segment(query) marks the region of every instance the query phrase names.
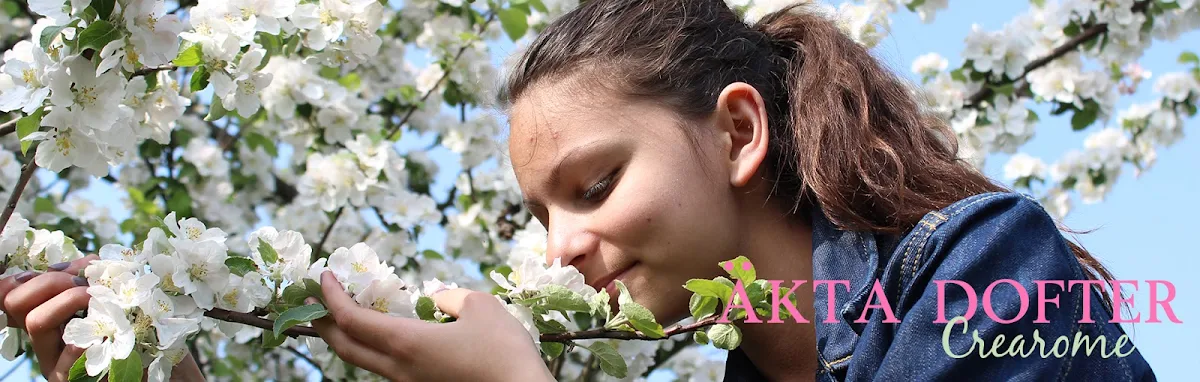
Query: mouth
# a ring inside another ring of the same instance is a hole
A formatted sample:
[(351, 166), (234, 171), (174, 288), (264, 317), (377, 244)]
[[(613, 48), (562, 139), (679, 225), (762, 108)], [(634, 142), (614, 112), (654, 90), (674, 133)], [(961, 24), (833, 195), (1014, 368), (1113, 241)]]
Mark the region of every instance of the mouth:
[(636, 262), (622, 269), (620, 269), (602, 277), (589, 284), (587, 284), (597, 291), (606, 290), (611, 293), (616, 293), (617, 289), (615, 283), (616, 280), (620, 280), (632, 269), (640, 263)]

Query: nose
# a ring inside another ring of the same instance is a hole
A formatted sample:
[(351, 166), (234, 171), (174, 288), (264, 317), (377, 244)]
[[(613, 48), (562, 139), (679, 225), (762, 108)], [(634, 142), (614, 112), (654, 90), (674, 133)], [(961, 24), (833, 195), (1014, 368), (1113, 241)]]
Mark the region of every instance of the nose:
[(596, 253), (599, 242), (598, 236), (589, 231), (586, 216), (563, 211), (551, 216), (548, 230), (546, 258), (546, 264), (552, 264), (556, 258), (561, 258), (561, 266), (572, 265), (579, 268), (585, 258)]

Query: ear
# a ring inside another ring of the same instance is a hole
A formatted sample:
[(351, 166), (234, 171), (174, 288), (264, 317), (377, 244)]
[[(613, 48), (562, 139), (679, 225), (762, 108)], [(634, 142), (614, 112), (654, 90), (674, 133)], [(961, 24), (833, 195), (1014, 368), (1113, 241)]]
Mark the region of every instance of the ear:
[(769, 133), (764, 99), (754, 87), (744, 82), (735, 82), (725, 87), (720, 94), (716, 106), (717, 126), (720, 137), (729, 154), (730, 181), (736, 188), (746, 185), (758, 170), (767, 154)]

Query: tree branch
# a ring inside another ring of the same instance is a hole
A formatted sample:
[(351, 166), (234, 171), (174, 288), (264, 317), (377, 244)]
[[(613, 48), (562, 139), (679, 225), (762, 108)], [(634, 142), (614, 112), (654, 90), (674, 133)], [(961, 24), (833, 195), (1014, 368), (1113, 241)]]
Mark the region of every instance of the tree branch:
[[(385, 137), (390, 137), (408, 121), (418, 108), (414, 106), (408, 108), (401, 120), (384, 134)], [(446, 70), (436, 82), (434, 86), (420, 97), (419, 103), (424, 103), (442, 84), (449, 76), (452, 71)], [(490, 23), (495, 19), (496, 13), (492, 11), (484, 22), (480, 24), (477, 33), (482, 34)], [(467, 44), (458, 49), (450, 63), (456, 63), (460, 58), (471, 45)]]
[[(1017, 95), (1028, 91), (1030, 85), (1025, 78), (1028, 74), (1077, 49), (1085, 43), (1108, 31), (1108, 23), (1101, 23), (1089, 27), (1063, 44), (1055, 48), (1047, 55), (1033, 60), (1024, 67), (1021, 75), (1012, 81), (1018, 90)], [(968, 98), (966, 106), (978, 107), (982, 101), (991, 97), (995, 92), (990, 86), (984, 86)], [(1134, 4), (1131, 10), (1135, 12), (1144, 12), (1151, 1), (1141, 1)]]
[[(33, 174), (38, 167), (34, 158), (30, 155), (29, 159), (26, 163), (20, 175), (19, 179), (8, 200), (1, 216), (0, 214), (0, 233), (2, 233), (12, 214), (13, 214), (20, 199), (21, 194), (28, 184)], [(36, 150), (36, 147), (31, 147), (31, 154)]]
[[(340, 217), (346, 205), (343, 205), (338, 208), (333, 217), (330, 223), (324, 232), (321, 239), (318, 244), (314, 253), (319, 255), (323, 248), (333, 229)], [(310, 259), (311, 261), (315, 259)]]
[(128, 79), (132, 79), (133, 77), (142, 76), (155, 73), (159, 71), (168, 71), (178, 69), (177, 65), (170, 64), (154, 67), (146, 67), (133, 72)]
[[(275, 321), (268, 319), (255, 316), (249, 313), (240, 313), (218, 308), (203, 312), (204, 316), (228, 322), (239, 323), (260, 328), (269, 331), (273, 330)], [(287, 329), (282, 333), (294, 338), (301, 336), (315, 337), (319, 337), (315, 329), (308, 327), (295, 326)]]
[(20, 118), (15, 118), (0, 124), (0, 138), (8, 134), (12, 133), (16, 131), (16, 125)]
[(718, 323), (716, 315), (685, 325), (675, 325), (664, 330), (664, 337), (660, 338), (652, 338), (640, 333), (618, 330), (613, 330), (601, 328), (585, 330), (576, 332), (541, 334), (540, 338), (542, 342), (567, 342), (575, 340), (588, 339), (602, 339), (641, 340), (658, 340), (665, 339), (678, 334), (692, 332)]
[[(589, 339), (653, 340), (660, 340), (667, 339), (675, 335), (696, 331), (718, 323), (716, 315), (685, 325), (675, 325), (664, 330), (664, 337), (658, 338), (653, 338), (637, 332), (599, 328), (574, 332), (541, 334), (539, 339), (543, 342), (568, 342), (576, 340)], [(257, 316), (250, 313), (241, 313), (218, 308), (203, 312), (204, 316), (228, 322), (239, 323), (267, 330), (273, 330), (275, 321)], [(285, 330), (284, 334), (294, 338), (302, 336), (313, 337), (319, 337), (318, 333), (311, 327), (296, 326)]]

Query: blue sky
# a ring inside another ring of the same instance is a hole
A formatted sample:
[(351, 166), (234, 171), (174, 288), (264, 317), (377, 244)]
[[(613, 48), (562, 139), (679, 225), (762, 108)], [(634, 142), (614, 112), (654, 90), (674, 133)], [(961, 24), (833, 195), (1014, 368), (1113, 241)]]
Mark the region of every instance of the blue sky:
[[(1188, 136), (1171, 148), (1159, 149), (1157, 165), (1137, 178), (1128, 167), (1105, 202), (1092, 205), (1076, 204), (1065, 223), (1075, 230), (1096, 230), (1079, 237), (1080, 243), (1106, 264), (1119, 280), (1168, 280), (1176, 286), (1174, 312), (1183, 323), (1142, 323), (1126, 327), (1133, 341), (1162, 380), (1183, 380), (1192, 375), (1189, 366), (1195, 363), (1195, 352), (1187, 346), (1200, 343), (1200, 324), (1193, 322), (1200, 314), (1195, 294), (1200, 292), (1200, 284), (1191, 272), (1200, 269), (1199, 252), (1188, 241), (1193, 223), (1190, 219), (1200, 212), (1195, 196), (1200, 184), (1200, 139)], [(949, 59), (952, 67), (958, 65), (964, 38), (974, 22), (994, 31), (1028, 8), (1028, 3), (1020, 1), (954, 2), (951, 7), (940, 12), (934, 24), (922, 24), (915, 15), (903, 11), (893, 18), (892, 32), (876, 49), (876, 54), (894, 69), (910, 77), (909, 68), (913, 58), (928, 52), (938, 52)], [(1095, 126), (1084, 132), (1072, 132), (1068, 119), (1051, 117), (1042, 111), (1042, 121), (1036, 136), (1022, 150), (1051, 163), (1068, 150), (1081, 147), (1085, 134), (1099, 128)], [(1173, 42), (1156, 42), (1139, 63), (1157, 75), (1184, 69), (1174, 60), (1182, 49), (1198, 50), (1197, 45), (1186, 46), (1185, 40), (1200, 41), (1200, 32), (1192, 32)], [(439, 149), (431, 155), (443, 168), (436, 185), (438, 198), (442, 198), (458, 172), (458, 161)], [(114, 210), (118, 221), (128, 215), (122, 208), (116, 191), (98, 182), (86, 191), (90, 197)], [(1135, 95), (1122, 100), (1117, 109), (1122, 110), (1132, 102), (1143, 102), (1154, 98), (1150, 88), (1154, 77)], [(1149, 313), (1146, 284), (1141, 281), (1134, 305), (1144, 321)], [(1000, 179), (1005, 156), (990, 157), (985, 169), (989, 176)], [(423, 236), (421, 248), (439, 248), (445, 235), (435, 231)], [(431, 137), (408, 136), (400, 144), (407, 147), (424, 147)], [(496, 46), (496, 63), (513, 50), (510, 43)], [(30, 373), (26, 362), (10, 379), (23, 380)], [(1188, 120), (1184, 132), (1193, 132), (1197, 120)], [(0, 359), (0, 374), (8, 370), (11, 364)]]

